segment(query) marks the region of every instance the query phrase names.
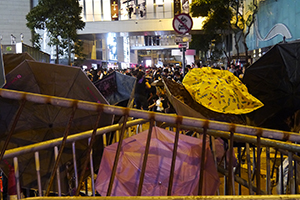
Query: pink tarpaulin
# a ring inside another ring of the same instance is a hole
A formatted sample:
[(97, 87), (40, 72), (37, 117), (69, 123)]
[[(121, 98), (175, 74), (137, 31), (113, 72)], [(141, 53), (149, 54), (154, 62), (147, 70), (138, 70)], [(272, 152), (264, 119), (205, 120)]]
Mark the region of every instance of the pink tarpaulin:
[[(142, 196), (166, 196), (167, 194), (172, 158), (172, 154), (174, 143), (175, 133), (161, 128), (153, 127), (149, 153), (142, 192)], [(136, 196), (139, 182), (139, 180), (148, 132), (148, 130), (124, 140), (123, 143), (112, 191), (112, 196)], [(201, 156), (202, 140), (192, 137), (180, 134), (173, 182), (172, 195), (176, 196), (191, 195), (198, 195), (198, 190)], [(102, 196), (106, 196), (114, 160), (118, 143), (105, 147), (96, 182), (96, 189)], [(219, 180), (218, 173), (213, 160), (213, 157), (208, 144), (206, 144), (206, 153), (204, 175), (204, 185), (202, 195), (214, 195), (219, 187)]]

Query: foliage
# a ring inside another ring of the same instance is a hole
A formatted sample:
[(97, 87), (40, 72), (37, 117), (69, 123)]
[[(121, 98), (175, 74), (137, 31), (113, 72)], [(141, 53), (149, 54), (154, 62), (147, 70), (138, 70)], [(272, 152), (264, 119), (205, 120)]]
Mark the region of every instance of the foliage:
[(40, 41), (39, 41), (41, 37), (37, 31), (38, 29), (47, 31), (49, 39), (50, 39), (48, 45), (57, 47), (57, 59), (59, 55), (63, 55), (67, 51), (68, 53), (68, 48), (72, 48), (76, 47), (72, 44), (78, 40), (77, 30), (81, 30), (85, 27), (85, 23), (82, 20), (80, 16), (82, 9), (79, 5), (78, 0), (40, 0), (37, 6), (32, 9), (26, 16), (27, 22), (27, 27), (31, 29), (33, 33), (32, 40), (34, 47), (40, 48)]
[[(192, 17), (206, 17), (203, 27), (204, 32), (211, 35), (218, 36), (221, 34), (223, 39), (223, 44), (227, 34), (233, 33), (234, 35), (235, 43), (238, 44), (242, 36), (244, 45), (246, 44), (245, 40), (247, 35), (250, 27), (253, 23), (257, 8), (256, 4), (256, 0), (253, 0), (253, 3), (250, 4), (249, 9), (251, 12), (246, 19), (243, 12), (244, 8), (244, 0), (194, 0), (191, 6)], [(239, 48), (237, 44), (236, 47), (237, 51), (239, 55)], [(220, 45), (224, 48), (226, 45)], [(237, 34), (241, 32), (243, 34)], [(246, 46), (245, 49), (249, 49)], [(225, 52), (226, 49), (222, 50)]]

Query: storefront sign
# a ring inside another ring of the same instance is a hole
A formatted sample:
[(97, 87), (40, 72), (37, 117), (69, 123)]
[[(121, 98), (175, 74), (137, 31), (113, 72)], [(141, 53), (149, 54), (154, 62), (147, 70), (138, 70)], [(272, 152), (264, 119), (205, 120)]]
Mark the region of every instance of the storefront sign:
[(119, 10), (118, 7), (118, 2), (117, 4), (116, 0), (111, 0), (111, 17), (112, 21), (117, 21), (119, 17), (119, 12), (118, 14)]

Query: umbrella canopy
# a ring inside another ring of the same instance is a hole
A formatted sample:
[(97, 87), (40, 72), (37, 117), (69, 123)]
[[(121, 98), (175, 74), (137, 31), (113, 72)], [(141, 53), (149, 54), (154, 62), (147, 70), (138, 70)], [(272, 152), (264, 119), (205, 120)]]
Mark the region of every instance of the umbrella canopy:
[[(6, 76), (7, 81), (4, 88), (41, 94), (100, 103), (108, 104), (104, 97), (101, 95), (97, 89), (80, 68), (61, 65), (50, 64), (32, 61), (24, 61)], [(25, 106), (16, 127), (9, 144), (8, 149), (31, 144), (56, 138), (63, 136), (73, 109), (45, 104), (39, 104), (30, 102), (26, 102)], [(16, 112), (22, 101), (13, 101), (8, 99), (0, 98), (0, 137), (4, 139), (0, 141), (0, 147), (4, 144), (5, 137), (10, 131)], [(27, 187), (36, 188), (36, 178), (34, 154), (21, 156), (19, 159), (20, 165), (20, 174), (22, 186)], [(97, 117), (97, 113), (83, 110), (76, 110), (69, 134), (77, 133), (93, 129), (95, 125)], [(45, 188), (50, 175), (54, 160), (53, 150), (45, 150), (40, 152), (41, 166), (41, 172), (43, 188)], [(72, 158), (71, 144), (67, 144), (60, 163), (63, 169), (66, 163)], [(88, 141), (84, 140), (76, 143), (78, 158), (83, 154), (87, 147)], [(112, 124), (113, 116), (102, 114), (102, 119), (97, 126), (101, 127)], [(63, 185), (63, 190), (65, 193), (69, 185)], [(96, 146), (101, 149), (101, 144)]]
[(3, 56), (3, 60), (5, 69), (5, 73), (7, 74), (20, 64), (25, 60), (29, 60), (33, 61), (35, 60), (32, 56), (25, 52), (26, 53), (12, 54), (4, 54)]
[(217, 112), (229, 114), (245, 114), (257, 109), (263, 106), (261, 102), (250, 94), (249, 94), (247, 89), (245, 85), (232, 73), (226, 70), (215, 69), (208, 67), (204, 67), (202, 68), (194, 68), (187, 73), (183, 80), (183, 84), (195, 101), (209, 109)]
[(166, 95), (176, 111), (178, 115), (193, 117), (212, 120), (228, 122), (239, 124), (245, 124), (245, 116), (243, 115), (239, 115), (220, 113), (209, 109), (195, 101), (185, 87), (181, 84), (175, 82), (166, 78), (162, 78), (166, 89)]
[(264, 107), (261, 108), (249, 115), (251, 125), (260, 126), (268, 128), (272, 128), (290, 131), (290, 127), (286, 123), (287, 118), (294, 114), (298, 110), (300, 109), (300, 62), (299, 64), (300, 56), (300, 41), (294, 41), (296, 42), (280, 43), (275, 45), (259, 59), (245, 70), (243, 81), (248, 88), (250, 93), (256, 97), (264, 103)]
[[(153, 127), (147, 164), (142, 192), (142, 196), (166, 196), (167, 194), (172, 158), (172, 151), (174, 144), (175, 133), (158, 127)], [(136, 196), (139, 182), (140, 173), (142, 166), (143, 155), (144, 155), (148, 131), (144, 131), (123, 141), (122, 149), (120, 155), (112, 192), (112, 196)], [(202, 140), (192, 137), (180, 134), (179, 138), (172, 191), (172, 195), (197, 195), (199, 179), (202, 145)], [(105, 147), (96, 182), (96, 189), (102, 196), (106, 195), (117, 147), (118, 143)], [(204, 175), (204, 186), (202, 191), (204, 195), (214, 195), (219, 185), (219, 179), (218, 175), (209, 146), (210, 145), (206, 145), (206, 149)]]
[(107, 76), (100, 80), (99, 80), (94, 83), (101, 93), (111, 105), (113, 105), (117, 104), (126, 100), (130, 100), (132, 96), (132, 91), (133, 93), (134, 89), (136, 78), (131, 76), (121, 74), (121, 73), (117, 72), (113, 72)]

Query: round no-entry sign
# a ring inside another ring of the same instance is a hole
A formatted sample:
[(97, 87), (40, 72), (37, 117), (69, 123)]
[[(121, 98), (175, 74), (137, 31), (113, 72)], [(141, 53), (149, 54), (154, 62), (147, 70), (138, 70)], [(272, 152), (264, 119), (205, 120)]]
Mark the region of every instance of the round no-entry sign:
[(180, 34), (184, 34), (190, 32), (191, 28), (192, 30), (193, 23), (192, 19), (188, 14), (182, 13), (175, 16), (173, 20), (173, 27), (176, 32)]

